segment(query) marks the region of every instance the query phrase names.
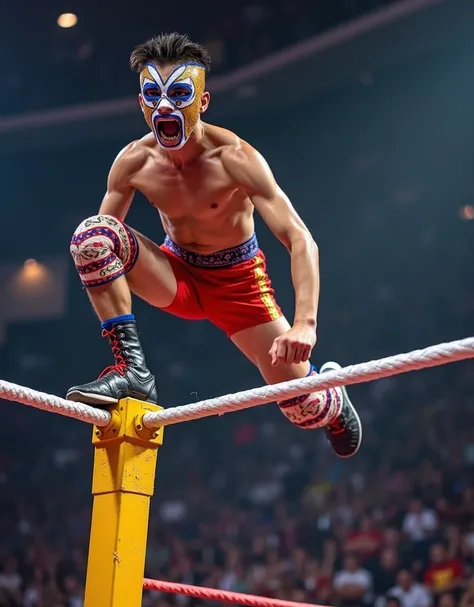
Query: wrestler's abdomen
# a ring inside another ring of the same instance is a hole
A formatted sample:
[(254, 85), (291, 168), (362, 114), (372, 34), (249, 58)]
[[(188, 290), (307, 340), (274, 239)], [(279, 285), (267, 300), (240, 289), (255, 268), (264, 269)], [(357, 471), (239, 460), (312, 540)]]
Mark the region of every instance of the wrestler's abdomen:
[(158, 211), (165, 231), (172, 240), (187, 249), (202, 253), (210, 253), (235, 246), (249, 239), (254, 232), (253, 206), (247, 195), (228, 183), (214, 179), (189, 187), (188, 184), (176, 183), (171, 187), (165, 182), (155, 192), (151, 191), (147, 196), (150, 202)]
[(174, 242), (187, 249), (201, 253), (211, 253), (236, 246), (248, 240), (254, 232), (253, 213), (241, 211), (231, 214), (218, 217), (204, 217), (187, 216), (178, 218), (168, 216), (160, 212), (161, 220), (166, 233)]

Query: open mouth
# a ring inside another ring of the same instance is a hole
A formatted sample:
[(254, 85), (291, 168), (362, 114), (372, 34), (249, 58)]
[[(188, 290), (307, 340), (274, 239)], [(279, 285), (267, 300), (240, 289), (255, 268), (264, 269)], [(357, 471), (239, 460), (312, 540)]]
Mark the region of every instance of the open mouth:
[(162, 143), (166, 146), (171, 147), (175, 145), (180, 141), (181, 137), (181, 124), (179, 120), (175, 118), (166, 119), (162, 119), (156, 121), (156, 129), (159, 137)]

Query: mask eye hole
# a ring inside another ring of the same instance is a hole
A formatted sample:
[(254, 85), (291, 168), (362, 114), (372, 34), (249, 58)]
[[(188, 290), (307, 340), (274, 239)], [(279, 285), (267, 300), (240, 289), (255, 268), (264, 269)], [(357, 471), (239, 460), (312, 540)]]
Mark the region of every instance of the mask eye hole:
[(183, 83), (177, 83), (169, 87), (168, 92), (168, 96), (170, 99), (177, 100), (184, 102), (188, 101), (192, 98), (193, 92), (193, 88), (189, 84)]
[(161, 90), (157, 85), (149, 83), (146, 83), (143, 88), (143, 93), (144, 97), (148, 100), (155, 100), (162, 96), (160, 95), (162, 94)]
[(175, 97), (184, 97), (189, 94), (189, 91), (184, 88), (177, 87), (170, 92), (170, 96)]

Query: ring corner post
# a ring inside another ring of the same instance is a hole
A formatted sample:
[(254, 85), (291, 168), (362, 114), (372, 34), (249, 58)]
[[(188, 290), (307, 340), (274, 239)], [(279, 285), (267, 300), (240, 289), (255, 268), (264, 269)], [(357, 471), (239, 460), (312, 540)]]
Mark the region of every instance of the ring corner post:
[(163, 429), (149, 430), (145, 428), (142, 420), (145, 413), (159, 411), (161, 407), (126, 397), (111, 410), (112, 420), (106, 428), (93, 428), (94, 459), (92, 491), (94, 495), (84, 607), (141, 607), (142, 597), (150, 500), (153, 494), (158, 451), (163, 441)]

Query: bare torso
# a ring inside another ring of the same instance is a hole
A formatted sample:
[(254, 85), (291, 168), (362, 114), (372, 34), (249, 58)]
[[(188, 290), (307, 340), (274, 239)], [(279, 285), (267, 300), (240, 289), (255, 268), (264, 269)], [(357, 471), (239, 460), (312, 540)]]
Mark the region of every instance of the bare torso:
[(135, 143), (135, 153), (139, 151), (142, 162), (130, 178), (130, 184), (144, 195), (159, 213), (165, 231), (172, 240), (187, 249), (202, 253), (210, 253), (237, 245), (249, 239), (254, 232), (253, 205), (248, 196), (226, 169), (225, 157), (240, 145), (240, 139), (230, 132), (215, 126), (204, 124), (203, 151), (193, 161), (178, 168), (157, 145), (152, 134)]

